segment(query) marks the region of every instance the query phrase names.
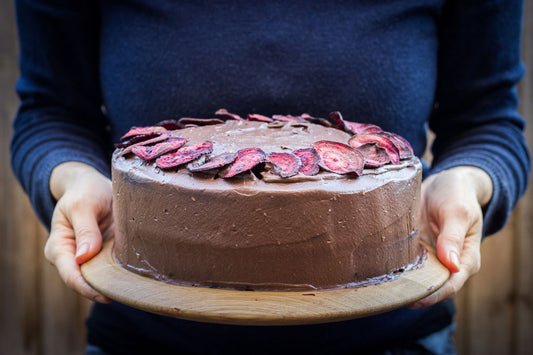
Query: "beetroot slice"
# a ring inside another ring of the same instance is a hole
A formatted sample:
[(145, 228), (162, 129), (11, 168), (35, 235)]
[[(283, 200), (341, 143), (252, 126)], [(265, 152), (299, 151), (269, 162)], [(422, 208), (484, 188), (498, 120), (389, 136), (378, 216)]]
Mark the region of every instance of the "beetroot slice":
[(174, 119), (166, 119), (168, 120), (164, 120), (157, 123), (156, 126), (161, 126), (168, 130), (175, 130), (183, 128), (183, 126), (179, 124), (178, 120)]
[(201, 172), (219, 168), (221, 168), (233, 162), (237, 157), (237, 153), (222, 153), (212, 158), (205, 163), (200, 165), (196, 164), (187, 165), (187, 169), (192, 172)]
[(271, 122), (273, 121), (272, 118), (259, 114), (248, 114), (247, 119), (250, 121), (256, 121), (267, 122)]
[(346, 128), (345, 122), (340, 112), (338, 111), (334, 111), (330, 113), (329, 116), (337, 126), (337, 128), (339, 128), (342, 130), (347, 131), (347, 126)]
[(377, 143), (366, 143), (354, 149), (358, 151), (364, 156), (365, 160), (365, 168), (377, 168), (384, 165), (390, 163), (390, 157), (385, 148), (378, 146)]
[(124, 135), (119, 139), (124, 140), (134, 136), (145, 135), (151, 135), (158, 134), (167, 130), (163, 127), (161, 126), (150, 126), (146, 127), (133, 127)]
[(299, 171), (301, 173), (305, 175), (310, 176), (316, 175), (319, 171), (319, 157), (317, 152), (312, 148), (304, 148), (293, 151), (293, 154), (299, 157), (301, 161), (301, 165)]
[(244, 121), (244, 119), (237, 114), (234, 114), (227, 111), (226, 109), (222, 108), (215, 112), (215, 115), (225, 117), (223, 118), (230, 119)]
[(301, 162), (298, 156), (291, 153), (283, 153), (273, 152), (268, 155), (268, 161), (273, 164), (274, 170), (277, 174), (284, 178), (292, 176), (298, 173), (301, 166)]
[(305, 120), (298, 116), (286, 115), (273, 115), (272, 118), (274, 121), (291, 122), (305, 122)]
[(158, 133), (157, 134), (141, 135), (133, 136), (130, 138), (120, 142), (114, 144), (115, 148), (125, 148), (135, 144), (138, 143), (157, 137), (161, 134)]
[(246, 148), (238, 151), (237, 157), (233, 163), (230, 167), (224, 174), (221, 178), (230, 178), (240, 173), (250, 170), (259, 164), (265, 162), (266, 158), (264, 151), (259, 148)]
[(391, 139), (393, 143), (397, 146), (398, 150), (399, 150), (400, 160), (410, 159), (414, 154), (412, 147), (406, 139), (394, 133), (385, 132), (382, 134), (384, 134)]
[(211, 153), (213, 148), (213, 144), (209, 141), (203, 142), (181, 148), (173, 153), (167, 154), (160, 157), (156, 160), (156, 164), (159, 168), (166, 169), (178, 166), (189, 162), (203, 155)]
[(345, 144), (337, 142), (323, 140), (313, 143), (312, 146), (317, 152), (319, 157), (319, 165), (324, 169), (339, 174), (345, 174), (352, 173), (357, 175), (361, 175), (364, 167), (364, 158), (362, 154)]
[(224, 122), (223, 120), (216, 118), (195, 118), (183, 117), (178, 120), (178, 123), (182, 126), (184, 126), (192, 124), (199, 126), (212, 125), (219, 124), (223, 124)]
[(310, 115), (305, 113), (300, 116), (303, 120), (304, 120), (308, 122), (321, 125), (327, 127), (331, 127), (332, 125), (332, 123), (326, 119), (324, 118), (310, 116)]
[(162, 155), (178, 149), (186, 143), (188, 139), (179, 137), (172, 137), (167, 140), (163, 142), (156, 144), (152, 146), (145, 146), (143, 145), (134, 147), (132, 150), (133, 153), (138, 156), (142, 159), (146, 161), (152, 160)]
[(347, 131), (353, 134), (371, 133), (376, 132), (382, 132), (382, 129), (378, 126), (373, 124), (365, 123), (361, 123), (348, 121), (344, 121), (345, 127)]
[(377, 143), (377, 145), (385, 149), (389, 155), (392, 164), (398, 164), (400, 160), (400, 155), (399, 151), (397, 147), (393, 142), (387, 135), (381, 134), (383, 132), (379, 132), (373, 133), (358, 134), (351, 137), (348, 143), (351, 147), (356, 148), (366, 143)]
[(120, 157), (132, 152), (132, 151), (135, 147), (148, 145), (158, 143), (167, 140), (171, 135), (169, 131), (166, 131), (150, 139), (144, 140), (128, 146), (123, 150), (120, 152), (118, 156)]

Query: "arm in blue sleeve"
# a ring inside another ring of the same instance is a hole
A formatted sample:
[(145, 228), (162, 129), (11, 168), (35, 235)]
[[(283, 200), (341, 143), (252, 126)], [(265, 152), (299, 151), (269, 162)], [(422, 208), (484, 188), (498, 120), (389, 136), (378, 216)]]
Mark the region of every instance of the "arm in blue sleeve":
[(104, 174), (109, 175), (108, 124), (101, 110), (102, 103), (98, 75), (98, 34), (99, 18), (98, 9), (93, 1), (56, 1), (16, 0), (16, 7), (20, 49), (20, 78), (16, 87), (21, 103), (14, 124), (14, 133), (11, 143), (11, 161), (14, 172), (28, 195), (39, 219), (49, 228), (55, 202), (49, 190), (49, 179), (52, 169), (60, 163), (68, 161), (79, 161), (92, 165)]
[(453, 0), (445, 5), (440, 26), (439, 67), (435, 109), (430, 120), (430, 128), (437, 134), (432, 149), (434, 157), (432, 174), (459, 165), (475, 166), (487, 171), (493, 182), (493, 194), (491, 200), (484, 210), (484, 235), (493, 234), (503, 227), (511, 212), (526, 188), (530, 167), (530, 159), (523, 133), (524, 121), (517, 112), (518, 100), (515, 86), (525, 72), (520, 60), (520, 40), (523, 2), (514, 0)]

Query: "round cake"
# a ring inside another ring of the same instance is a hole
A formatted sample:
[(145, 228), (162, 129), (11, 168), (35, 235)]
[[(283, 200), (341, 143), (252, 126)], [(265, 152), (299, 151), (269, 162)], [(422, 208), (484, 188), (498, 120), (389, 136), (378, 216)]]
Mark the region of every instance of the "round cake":
[(238, 117), (226, 121), (190, 119), (162, 123), (152, 127), (135, 127), (123, 137), (112, 158), (113, 206), (115, 229), (114, 254), (120, 264), (130, 271), (156, 279), (181, 285), (249, 290), (293, 291), (298, 290), (321, 290), (361, 286), (391, 279), (424, 262), (425, 250), (419, 243), (417, 224), (422, 167), (405, 140), (371, 125), (356, 124), (342, 120), (339, 114), (332, 114), (333, 122), (305, 115), (267, 117), (251, 114), (246, 121)]

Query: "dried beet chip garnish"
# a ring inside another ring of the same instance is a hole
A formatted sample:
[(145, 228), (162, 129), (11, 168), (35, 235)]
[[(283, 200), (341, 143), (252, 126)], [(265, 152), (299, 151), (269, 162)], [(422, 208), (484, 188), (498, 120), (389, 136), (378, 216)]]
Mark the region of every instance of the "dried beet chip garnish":
[(330, 141), (319, 141), (312, 144), (312, 147), (317, 151), (319, 158), (319, 165), (324, 169), (339, 174), (347, 174), (352, 173), (357, 175), (361, 175), (364, 167), (364, 159), (363, 155), (354, 149), (347, 145), (342, 143)]
[(306, 121), (302, 118), (298, 116), (286, 115), (273, 115), (272, 118), (274, 121), (291, 122), (304, 122)]
[(377, 143), (377, 145), (385, 149), (389, 155), (392, 164), (398, 164), (400, 160), (400, 154), (398, 148), (388, 136), (381, 134), (383, 132), (379, 132), (373, 133), (358, 134), (351, 137), (348, 142), (351, 147), (356, 148), (366, 143)]
[(273, 164), (274, 170), (277, 174), (284, 178), (292, 176), (297, 174), (302, 164), (299, 157), (294, 154), (290, 153), (280, 152), (273, 152), (268, 155), (267, 161)]
[(180, 148), (187, 142), (187, 138), (176, 137), (172, 137), (162, 143), (158, 143), (152, 146), (137, 146), (132, 149), (132, 153), (138, 156), (142, 159), (146, 161), (152, 160), (164, 154), (171, 152)]
[(161, 126), (168, 130), (175, 130), (183, 128), (183, 126), (179, 124), (178, 120), (174, 119), (166, 119), (168, 120), (164, 120), (157, 123), (156, 126)]
[(178, 166), (189, 162), (203, 155), (211, 153), (213, 148), (213, 144), (209, 140), (204, 142), (198, 143), (191, 146), (187, 146), (180, 149), (173, 153), (167, 154), (160, 157), (156, 160), (156, 165), (162, 169), (166, 169)]
[(146, 127), (133, 127), (124, 135), (119, 139), (124, 140), (134, 136), (145, 135), (149, 135), (158, 134), (167, 130), (164, 127), (160, 126), (150, 126)]
[(347, 131), (347, 126), (346, 128), (345, 122), (340, 112), (338, 111), (334, 111), (330, 113), (329, 116), (337, 126), (337, 128), (339, 128), (342, 130)]
[(250, 170), (259, 164), (265, 162), (266, 158), (266, 154), (259, 148), (246, 148), (238, 151), (237, 157), (233, 163), (227, 171), (223, 174), (222, 178), (230, 178), (240, 173)]
[(132, 150), (136, 147), (140, 146), (144, 146), (161, 142), (167, 140), (171, 135), (170, 131), (166, 131), (150, 139), (144, 140), (136, 143), (132, 145), (127, 146), (124, 150), (120, 152), (118, 156), (120, 157), (132, 152)]
[(221, 108), (215, 112), (215, 115), (225, 117), (223, 118), (237, 120), (243, 121), (244, 119), (240, 116), (238, 114), (234, 114), (229, 112), (225, 109)]
[(183, 126), (189, 125), (191, 124), (199, 126), (212, 125), (219, 124), (223, 124), (224, 122), (223, 120), (216, 118), (195, 118), (183, 117), (178, 120), (178, 123)]
[(310, 176), (316, 175), (319, 171), (319, 157), (317, 152), (312, 148), (304, 148), (293, 151), (293, 154), (299, 157), (301, 161), (301, 165), (299, 171), (301, 173), (305, 175)]
[(221, 168), (227, 165), (232, 163), (237, 157), (237, 153), (222, 153), (212, 158), (203, 164), (192, 164), (187, 166), (187, 169), (192, 172), (201, 172)]
[(376, 168), (385, 165), (391, 162), (390, 157), (385, 148), (378, 146), (377, 143), (366, 143), (354, 149), (361, 153), (364, 157), (365, 161), (365, 168)]
[(414, 154), (413, 150), (409, 142), (404, 138), (394, 133), (384, 132), (393, 142), (397, 147), (399, 151), (400, 159), (401, 160), (410, 159)]
[(268, 122), (272, 122), (273, 120), (272, 118), (259, 114), (248, 114), (247, 119), (250, 121), (255, 121)]
[(348, 121), (344, 121), (344, 124), (346, 129), (349, 133), (356, 134), (371, 133), (378, 132), (382, 132), (383, 130), (378, 126), (373, 124), (365, 123), (361, 123)]
[(326, 119), (324, 118), (310, 116), (310, 115), (305, 113), (300, 116), (303, 120), (304, 120), (308, 122), (321, 125), (325, 127), (331, 127), (332, 125), (332, 123)]
[(153, 138), (160, 136), (159, 132), (158, 134), (142, 135), (133, 136), (130, 138), (121, 142), (117, 143), (114, 144), (115, 148), (125, 148), (140, 142), (146, 141)]

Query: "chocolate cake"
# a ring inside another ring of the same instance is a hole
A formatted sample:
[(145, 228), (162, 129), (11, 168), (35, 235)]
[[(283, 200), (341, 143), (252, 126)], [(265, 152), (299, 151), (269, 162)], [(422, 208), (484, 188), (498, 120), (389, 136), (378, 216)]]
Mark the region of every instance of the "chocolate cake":
[(362, 286), (391, 279), (423, 262), (425, 250), (419, 243), (417, 223), (422, 167), (405, 140), (376, 126), (345, 121), (338, 112), (331, 113), (330, 120), (308, 116), (273, 116), (249, 115), (246, 120), (222, 110), (216, 113), (228, 120), (184, 118), (176, 121), (166, 121), (152, 127), (135, 127), (123, 137), (113, 156), (112, 167), (114, 220), (116, 229), (114, 252), (119, 263), (128, 270), (159, 280), (183, 285), (248, 290), (272, 290), (276, 291), (319, 290)]

